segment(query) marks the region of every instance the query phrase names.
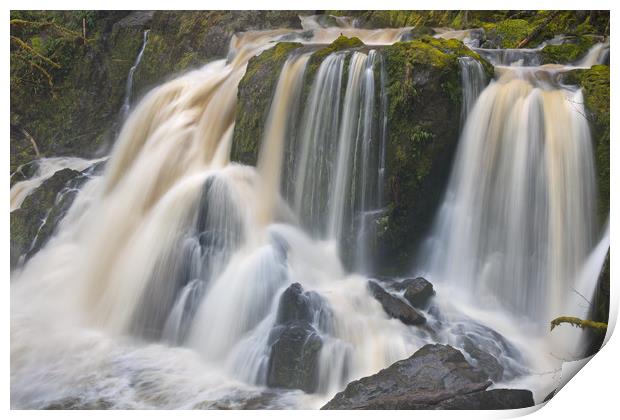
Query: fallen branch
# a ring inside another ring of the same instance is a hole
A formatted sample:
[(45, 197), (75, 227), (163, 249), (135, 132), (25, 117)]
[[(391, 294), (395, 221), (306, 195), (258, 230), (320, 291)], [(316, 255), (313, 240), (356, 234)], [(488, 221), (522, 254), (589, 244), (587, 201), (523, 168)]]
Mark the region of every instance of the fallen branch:
[(596, 330), (603, 332), (607, 330), (607, 324), (602, 322), (598, 322), (589, 320), (583, 320), (579, 318), (575, 317), (561, 316), (551, 321), (551, 330), (560, 325), (564, 323), (567, 323), (573, 326), (581, 328), (588, 328)]
[(21, 128), (21, 131), (24, 136), (29, 140), (33, 147), (35, 152), (35, 155), (37, 159), (41, 157), (41, 155), (38, 147), (35, 141), (35, 140), (25, 129)]
[(61, 68), (60, 64), (57, 63), (45, 56), (38, 52), (26, 43), (20, 39), (16, 37), (11, 35), (10, 38), (11, 40), (24, 50), (42, 59), (43, 61), (56, 68)]
[(526, 45), (533, 39), (540, 34), (545, 27), (561, 12), (559, 11), (554, 11), (539, 25), (527, 36), (517, 45), (517, 48), (522, 48)]

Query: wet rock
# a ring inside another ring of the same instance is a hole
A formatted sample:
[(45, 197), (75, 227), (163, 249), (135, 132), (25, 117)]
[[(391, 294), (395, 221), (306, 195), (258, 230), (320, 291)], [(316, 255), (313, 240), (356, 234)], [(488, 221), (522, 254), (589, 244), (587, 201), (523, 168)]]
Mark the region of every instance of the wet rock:
[(476, 363), (478, 368), (482, 370), (494, 381), (499, 381), (503, 376), (504, 369), (496, 358), (488, 352), (482, 350), (477, 346), (468, 338), (464, 338), (464, 350)]
[(462, 395), (443, 401), (436, 406), (435, 409), (450, 410), (490, 410), (513, 409), (524, 408), (533, 406), (534, 402), (532, 392), (528, 390), (514, 389), (495, 389), (487, 391), (483, 391), (470, 394)]
[(82, 173), (69, 169), (64, 169), (56, 172), (53, 176), (46, 180), (24, 200), (20, 208), (10, 213), (11, 268), (16, 267), (20, 260), (26, 260), (42, 248), (52, 235), (60, 221), (65, 215), (72, 203), (79, 187), (86, 179)]
[(370, 280), (368, 283), (368, 287), (372, 294), (381, 304), (386, 313), (392, 317), (398, 319), (405, 324), (410, 325), (423, 325), (426, 321), (425, 317), (405, 302), (397, 297), (393, 296), (375, 282)]
[(271, 334), (270, 341), (272, 341), (268, 367), (267, 385), (276, 388), (299, 389), (309, 393), (316, 391), (318, 384), (318, 357), (323, 342), (312, 325), (303, 321), (297, 321), (284, 325), (276, 326)]
[(544, 399), (543, 402), (547, 402), (553, 398), (555, 396), (556, 390), (554, 390), (548, 394)]
[(349, 383), (346, 388), (325, 405), (322, 409), (452, 409), (469, 408), (482, 409), (519, 408), (534, 404), (531, 392), (524, 390), (486, 390), (491, 383), (485, 373), (468, 363), (461, 352), (448, 345), (435, 344), (424, 346), (409, 358), (395, 363), (374, 375)]
[(404, 296), (407, 301), (413, 306), (419, 308), (426, 308), (431, 297), (434, 296), (435, 292), (432, 284), (422, 277), (418, 277), (413, 279), (406, 279), (402, 281), (395, 286), (395, 289), (405, 291)]
[(300, 389), (310, 393), (316, 391), (318, 384), (318, 356), (323, 344), (319, 334), (319, 330), (324, 331), (329, 329), (331, 324), (331, 311), (323, 298), (315, 292), (305, 291), (299, 283), (294, 283), (285, 290), (280, 298), (275, 326), (272, 331), (270, 337), (271, 348), (268, 365), (267, 382), (268, 386), (272, 387), (292, 389)]

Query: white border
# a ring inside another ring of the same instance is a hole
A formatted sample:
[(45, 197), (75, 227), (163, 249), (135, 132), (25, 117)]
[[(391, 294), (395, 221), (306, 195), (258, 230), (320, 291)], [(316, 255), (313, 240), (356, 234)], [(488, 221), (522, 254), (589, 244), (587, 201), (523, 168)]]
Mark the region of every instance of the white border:
[[(397, 411), (379, 414), (373, 411), (354, 412), (278, 411), (222, 411), (205, 413), (201, 411), (118, 411), (66, 412), (10, 411), (10, 344), (10, 314), (9, 211), (10, 206), (8, 175), (9, 171), (8, 128), (10, 102), (9, 75), (9, 9), (31, 9), (35, 10), (58, 9), (70, 10), (91, 9), (154, 9), (158, 10), (175, 9), (185, 10), (218, 9), (288, 9), (311, 10), (334, 9), (338, 10), (367, 9), (415, 9), (428, 10), (459, 9), (465, 5), (472, 9), (512, 9), (518, 5), (520, 9), (584, 9), (612, 9), (611, 34), (614, 39), (618, 38), (616, 12), (612, 6), (620, 3), (608, 1), (591, 1), (585, 2), (550, 0), (541, 1), (523, 0), (518, 3), (502, 1), (476, 1), (475, 5), (461, 1), (435, 0), (400, 1), (384, 0), (380, 2), (364, 0), (332, 1), (319, 0), (294, 2), (278, 0), (249, 1), (235, 0), (223, 2), (193, 0), (157, 1), (122, 1), (118, 0), (96, 1), (58, 0), (53, 2), (40, 0), (18, 1), (10, 0), (3, 3), (3, 55), (6, 59), (2, 70), (4, 95), (2, 115), (6, 118), (4, 151), (1, 159), (5, 182), (4, 206), (6, 216), (0, 220), (0, 231), (4, 240), (2, 244), (2, 260), (5, 275), (2, 280), (4, 317), (1, 351), (3, 357), (2, 374), (0, 378), (3, 409), (12, 418), (32, 418), (37, 417), (82, 419), (85, 415), (94, 419), (111, 417), (120, 418), (140, 418), (159, 419), (174, 416), (180, 418), (201, 418), (205, 416), (221, 418), (251, 417), (261, 419), (285, 418), (292, 415), (300, 419), (318, 416), (328, 418), (373, 418), (381, 414), (393, 418), (457, 418), (461, 419), (510, 418), (534, 412), (530, 418), (541, 419), (551, 418), (596, 420), (609, 418), (618, 408), (617, 384), (620, 377), (620, 340), (613, 335), (601, 352), (589, 361), (584, 369), (573, 379), (540, 411), (540, 406), (531, 409), (508, 411), (486, 411), (421, 412)], [(619, 258), (611, 254), (611, 300), (610, 331), (617, 320), (619, 292), (614, 279)], [(617, 162), (619, 150), (616, 140), (611, 140), (611, 160)], [(611, 188), (611, 213), (618, 212), (618, 197)], [(615, 186), (619, 184), (617, 168), (612, 165), (610, 183)], [(614, 139), (619, 131), (618, 120), (612, 119), (610, 138)], [(620, 237), (618, 225), (611, 223), (611, 238)], [(619, 73), (615, 71), (611, 74), (613, 86), (618, 86)], [(617, 96), (612, 96), (612, 108), (616, 110)], [(570, 370), (581, 365), (576, 362), (566, 368)]]

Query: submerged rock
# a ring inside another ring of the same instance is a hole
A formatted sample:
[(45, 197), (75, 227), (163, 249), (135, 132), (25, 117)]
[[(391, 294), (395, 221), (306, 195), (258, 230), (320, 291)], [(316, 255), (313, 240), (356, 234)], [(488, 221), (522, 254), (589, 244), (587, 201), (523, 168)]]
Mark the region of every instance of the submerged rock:
[(402, 281), (395, 286), (395, 290), (405, 290), (404, 297), (412, 306), (419, 308), (425, 308), (428, 304), (431, 297), (434, 296), (435, 292), (432, 284), (422, 277), (418, 277), (413, 279), (406, 279)]
[(421, 325), (426, 322), (426, 318), (405, 302), (389, 293), (376, 283), (372, 281), (368, 281), (368, 287), (372, 294), (381, 304), (385, 312), (392, 317), (398, 319), (405, 324), (410, 325)]
[(499, 381), (503, 377), (504, 369), (496, 358), (488, 352), (482, 350), (477, 346), (468, 338), (464, 338), (464, 350), (470, 357), (476, 361), (477, 367), (484, 371), (493, 381)]
[(318, 384), (318, 356), (322, 346), (322, 340), (310, 323), (298, 321), (289, 324), (276, 326), (272, 332), (271, 338), (273, 341), (268, 366), (267, 385), (271, 387), (293, 389), (300, 389), (309, 393), (316, 391)]
[(322, 409), (499, 409), (528, 407), (534, 404), (532, 393), (526, 390), (509, 390), (505, 389), (485, 391), (491, 383), (485, 373), (468, 363), (461, 352), (448, 345), (430, 344), (423, 347), (407, 359), (399, 361), (374, 375), (349, 383), (346, 388), (325, 405)]
[(285, 290), (280, 298), (277, 315), (276, 323), (270, 335), (271, 348), (269, 357), (267, 377), (267, 385), (271, 387), (294, 389), (299, 389), (310, 393), (316, 391), (318, 384), (318, 358), (323, 342), (317, 329), (327, 330), (331, 317), (331, 313), (325, 301), (316, 292), (304, 291), (300, 283), (294, 283)]

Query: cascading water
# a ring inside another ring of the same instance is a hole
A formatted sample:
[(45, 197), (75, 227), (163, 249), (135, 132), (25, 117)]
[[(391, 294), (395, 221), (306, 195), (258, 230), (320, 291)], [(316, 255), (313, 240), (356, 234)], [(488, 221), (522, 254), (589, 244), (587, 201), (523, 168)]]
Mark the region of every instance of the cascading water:
[(131, 101), (133, 90), (134, 75), (141, 61), (148, 42), (148, 36), (149, 30), (145, 30), (143, 34), (143, 42), (138, 54), (132, 67), (130, 68), (126, 83), (125, 90), (125, 94), (122, 107), (120, 112), (122, 120), (126, 119), (128, 115), (131, 105)]
[[(323, 28), (317, 21), (305, 19), (303, 31), (279, 30), (242, 33), (232, 37), (228, 59), (217, 60), (155, 88), (128, 114), (103, 174), (84, 185), (54, 238), (24, 266), (11, 286), (11, 400), (14, 407), (43, 407), (72, 398), (79, 407), (105, 403), (118, 408), (318, 407), (353, 379), (372, 374), (427, 344), (439, 341), (462, 347), (464, 335), (475, 338), (506, 367), (506, 381), (547, 365), (532, 363), (524, 333), (511, 325), (511, 315), (501, 311), (492, 320), (437, 294), (441, 315), (428, 310), (429, 329), (412, 328), (388, 316), (367, 288), (377, 218), (382, 214), (386, 154), (388, 97), (381, 49), (371, 45), (397, 42), (409, 29), (362, 30), (341, 21), (338, 28)], [(461, 59), (465, 125), (450, 186), (438, 221), (428, 273), (447, 289), (457, 284), (492, 297), (515, 313), (545, 320), (551, 313), (540, 302), (553, 296), (563, 297), (594, 244), (592, 207), (573, 207), (574, 203), (593, 203), (593, 171), (587, 124), (565, 100), (566, 95), (579, 104), (581, 93), (562, 88), (549, 89), (528, 71), (507, 71), (483, 91), (484, 73), (477, 60)], [(290, 55), (282, 67), (269, 112), (256, 168), (229, 162), (238, 87), (249, 59), (279, 40), (295, 40), (309, 44), (331, 42), (341, 33), (360, 37), (369, 47), (332, 53), (323, 60), (310, 81), (307, 72), (314, 47), (310, 45)], [(276, 363), (287, 354), (278, 349), (288, 339), (298, 348), (303, 368), (284, 378)], [(553, 114), (568, 135), (562, 140), (548, 120)], [(510, 344), (491, 328), (513, 332)], [(305, 392), (280, 389), (286, 379)], [(134, 68), (138, 65), (148, 38), (146, 34)], [(301, 306), (287, 307), (290, 298)]]

